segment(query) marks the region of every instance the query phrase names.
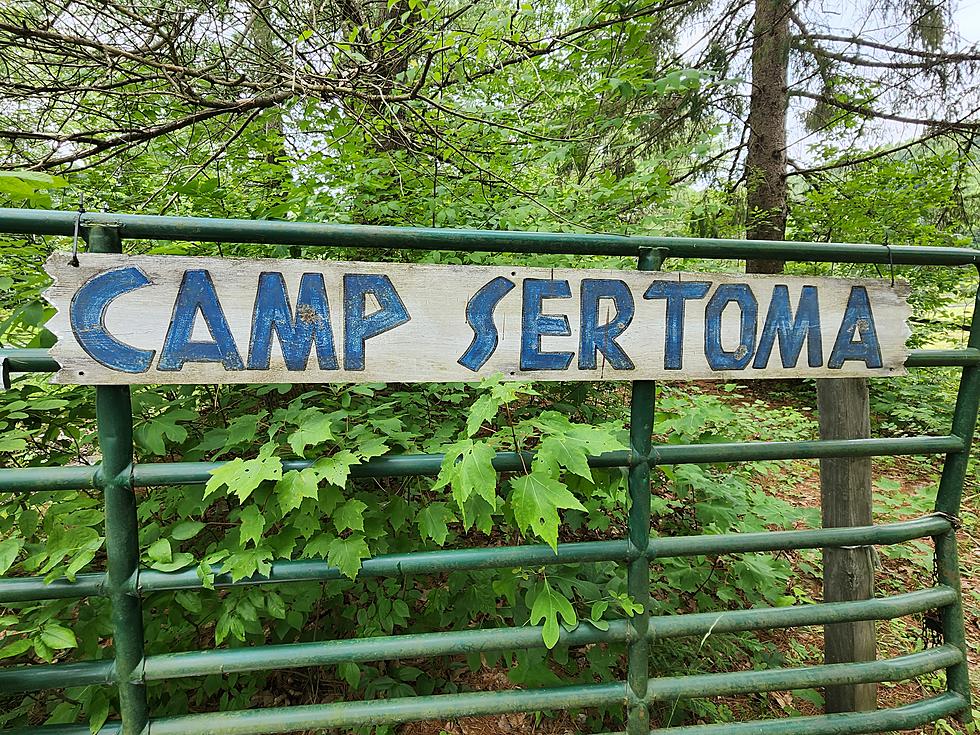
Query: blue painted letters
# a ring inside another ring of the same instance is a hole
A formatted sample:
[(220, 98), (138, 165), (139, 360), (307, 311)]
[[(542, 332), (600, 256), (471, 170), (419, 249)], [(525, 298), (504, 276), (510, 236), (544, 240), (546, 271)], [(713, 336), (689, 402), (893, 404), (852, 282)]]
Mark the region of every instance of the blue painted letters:
[(768, 364), (775, 341), (778, 336), (780, 360), (783, 368), (795, 367), (805, 340), (806, 341), (808, 365), (812, 367), (820, 367), (822, 363), (822, 348), (821, 327), (817, 287), (810, 285), (803, 285), (795, 317), (791, 316), (788, 287), (784, 285), (775, 285), (753, 365), (754, 369), (764, 369)]
[(143, 271), (135, 267), (124, 267), (96, 275), (81, 286), (73, 297), (69, 309), (71, 327), (78, 343), (87, 354), (101, 364), (112, 369), (128, 373), (141, 373), (148, 371), (155, 351), (138, 349), (118, 341), (107, 332), (104, 321), (107, 307), (117, 297), (150, 284), (150, 280)]
[[(163, 371), (179, 371), (186, 362), (220, 362), (228, 370), (242, 370), (244, 366), (216, 293), (210, 274), (207, 270), (189, 270), (184, 273), (174, 307), (171, 323), (166, 336), (157, 368)], [(212, 337), (211, 341), (191, 341), (194, 324), (199, 311)]]
[[(344, 274), (344, 305), (345, 319), (344, 342), (344, 366), (346, 370), (360, 371), (365, 369), (365, 344), (367, 340), (409, 322), (411, 318), (405, 306), (387, 275), (363, 274)], [(371, 314), (366, 314), (366, 297), (369, 294), (373, 295), (381, 307)]]
[[(634, 364), (616, 341), (631, 323), (635, 309), (632, 295), (627, 285), (622, 280), (606, 279), (583, 279), (581, 283), (581, 305), (580, 346), (578, 368), (584, 370), (594, 370), (597, 366), (597, 352), (601, 352), (612, 367), (618, 370), (634, 369)], [(600, 303), (602, 299), (612, 300), (615, 315), (611, 321), (607, 319), (600, 325)]]
[[(743, 370), (751, 359), (754, 350), (758, 310), (757, 301), (749, 286), (741, 283), (721, 284), (708, 302), (705, 311), (705, 328), (704, 341), (705, 355), (711, 370)], [(737, 304), (740, 312), (740, 330), (739, 343), (733, 351), (724, 351), (721, 341), (721, 329), (722, 315), (726, 307), (732, 303)]]
[(474, 334), (472, 341), (463, 356), (458, 359), (458, 363), (470, 370), (476, 372), (489, 360), (499, 343), (499, 335), (493, 317), (494, 311), (500, 300), (516, 287), (512, 281), (502, 276), (498, 276), (485, 285), (469, 299), (466, 309), (466, 319)]
[[(828, 368), (841, 369), (844, 362), (850, 360), (863, 361), (868, 368), (882, 368), (882, 358), (869, 298), (866, 288), (862, 286), (852, 286), (847, 305), (837, 337), (828, 364)], [(859, 338), (855, 342), (855, 332)]]
[(566, 315), (542, 314), (542, 303), (543, 299), (571, 298), (571, 291), (567, 280), (551, 280), (527, 278), (523, 283), (522, 324), (520, 366), (522, 370), (530, 371), (541, 370), (566, 370), (573, 359), (573, 352), (541, 352), (541, 336), (571, 336), (571, 329)]
[(318, 365), (321, 370), (337, 370), (338, 366), (329, 317), (328, 301), (323, 275), (319, 273), (304, 273), (301, 278), (294, 319), (291, 309), (283, 275), (277, 272), (262, 272), (259, 278), (252, 321), (248, 363), (249, 370), (267, 370), (270, 366), (273, 330), (278, 337), (287, 369), (295, 371), (305, 371), (314, 342), (316, 346)]
[(702, 299), (710, 288), (710, 282), (688, 282), (657, 280), (644, 292), (644, 299), (666, 299), (666, 311), (664, 368), (668, 370), (681, 370), (682, 366), (685, 308), (685, 301), (689, 299)]

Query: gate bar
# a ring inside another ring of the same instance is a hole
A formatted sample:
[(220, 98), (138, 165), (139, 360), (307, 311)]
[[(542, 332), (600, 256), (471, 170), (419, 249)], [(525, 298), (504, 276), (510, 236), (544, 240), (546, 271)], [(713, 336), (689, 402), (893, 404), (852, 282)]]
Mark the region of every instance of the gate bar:
[[(50, 357), (48, 349), (34, 348), (0, 348), (0, 360), (7, 374), (24, 373), (43, 373), (56, 372), (60, 369), (58, 363)], [(960, 367), (980, 364), (980, 349), (968, 348), (964, 349), (912, 349), (905, 363), (905, 368), (936, 367)]]
[[(664, 249), (663, 257), (726, 259), (764, 258), (798, 262), (892, 263), (898, 265), (980, 265), (980, 250), (951, 247), (893, 246), (886, 248), (879, 244), (808, 243), (759, 240), (734, 240), (516, 231), (493, 231), (441, 228), (386, 227), (265, 220), (246, 220), (95, 213), (82, 214), (79, 225), (84, 229), (102, 226), (117, 228), (128, 239), (225, 242), (312, 247), (333, 247), (414, 250), (480, 251), (547, 254), (640, 256), (643, 250)], [(78, 212), (0, 208), (0, 233), (72, 236)]]
[[(111, 602), (112, 636), (117, 674), (120, 680), (118, 691), (123, 735), (140, 735), (148, 720), (148, 708), (144, 685), (127, 681), (143, 658), (144, 633), (141, 599), (133, 584), (138, 577), (140, 556), (136, 499), (132, 482), (133, 442), (133, 425), (130, 386), (101, 386), (96, 388), (96, 416), (102, 461), (95, 479), (104, 492), (105, 512), (108, 596)], [(117, 232), (108, 228), (92, 228), (88, 236), (89, 247), (95, 252), (121, 252), (121, 244)]]
[(961, 695), (947, 693), (935, 697), (895, 708), (856, 713), (842, 713), (718, 724), (690, 726), (651, 730), (649, 735), (860, 735), (864, 733), (881, 733), (898, 730), (909, 730), (965, 710), (969, 704)]
[[(936, 511), (956, 519), (959, 515), (962, 496), (970, 461), (970, 448), (980, 406), (980, 367), (974, 365), (963, 369), (952, 421), (952, 434), (961, 438), (963, 443), (962, 450), (951, 452), (946, 456), (937, 494)], [(971, 698), (971, 687), (966, 658), (967, 648), (961, 594), (958, 594), (957, 601), (942, 611), (941, 622), (944, 641), (958, 646), (964, 652), (964, 660), (947, 669), (947, 689), (963, 697), (969, 706)], [(961, 593), (961, 587), (955, 527), (935, 537), (935, 560), (937, 581)], [(968, 347), (980, 350), (980, 290), (975, 299)], [(972, 709), (968, 706), (960, 719), (967, 721), (972, 720)]]
[[(942, 515), (934, 514), (920, 518), (875, 526), (652, 538), (649, 543), (648, 555), (659, 557), (701, 556), (857, 545), (889, 545), (924, 537), (941, 535), (951, 528), (950, 520)], [(546, 545), (526, 545), (480, 549), (453, 549), (377, 556), (364, 561), (358, 576), (375, 577), (414, 574), (434, 574), (454, 571), (619, 561), (628, 560), (628, 540), (559, 544), (557, 553)], [(47, 584), (42, 577), (0, 579), (0, 603), (48, 599), (59, 599), (106, 595), (105, 575), (101, 573), (78, 574), (75, 582), (59, 579)], [(339, 569), (326, 564), (324, 559), (273, 561), (268, 577), (254, 576), (238, 580), (221, 573), (219, 564), (213, 566), (215, 588), (343, 579)], [(139, 575), (139, 590), (146, 592), (203, 588), (195, 567), (171, 573), (142, 568)]]
[(780, 668), (667, 677), (653, 680), (648, 685), (647, 697), (652, 701), (659, 701), (708, 697), (842, 685), (904, 681), (963, 661), (964, 656), (958, 648), (949, 644), (889, 659), (829, 664), (790, 668)]
[[(628, 544), (627, 593), (641, 609), (627, 620), (630, 634), (627, 649), (627, 730), (630, 735), (643, 735), (650, 730), (649, 708), (646, 697), (649, 674), (649, 645), (648, 640), (650, 609), (650, 574), (648, 558), (651, 520), (651, 476), (649, 460), (656, 406), (656, 385), (653, 380), (632, 381), (630, 409), (630, 448), (632, 456), (641, 459), (630, 466), (628, 477)], [(640, 254), (637, 266), (640, 271), (654, 271), (660, 269), (662, 262), (660, 252), (648, 249)]]
[[(958, 453), (964, 449), (964, 437), (954, 435), (886, 438), (768, 442), (763, 441), (681, 445), (657, 445), (651, 449), (650, 462), (657, 465), (728, 463), (767, 460), (814, 459), (825, 457), (853, 457)], [(96, 489), (95, 476), (98, 468), (94, 466), (0, 468), (0, 492), (35, 492)], [(132, 466), (133, 486), (138, 487), (203, 484), (226, 462), (179, 462), (175, 463), (141, 463)], [(365, 463), (350, 467), (352, 478), (389, 476), (433, 476), (439, 474), (444, 454), (411, 454), (376, 457)], [(497, 452), (491, 463), (497, 472), (519, 472), (533, 456), (534, 452)], [(624, 449), (588, 458), (591, 467), (627, 467), (642, 460)], [(317, 460), (283, 460), (283, 471), (307, 469)]]
[[(540, 648), (544, 646), (540, 626), (513, 627), (288, 644), (178, 652), (147, 656), (132, 676), (146, 681), (223, 673), (331, 665), (346, 661), (366, 662), (412, 657), (432, 657), (513, 648)], [(648, 639), (663, 639), (870, 620), (887, 620), (951, 605), (956, 601), (956, 592), (950, 587), (936, 587), (884, 598), (841, 602), (651, 617), (647, 635)], [(31, 691), (71, 686), (112, 683), (119, 679), (110, 661), (93, 661), (64, 664), (44, 664), (0, 668), (0, 687), (5, 691)], [(632, 631), (626, 620), (615, 620), (605, 632), (584, 623), (571, 632), (560, 629), (559, 647), (576, 646), (597, 642), (620, 643), (629, 640)]]

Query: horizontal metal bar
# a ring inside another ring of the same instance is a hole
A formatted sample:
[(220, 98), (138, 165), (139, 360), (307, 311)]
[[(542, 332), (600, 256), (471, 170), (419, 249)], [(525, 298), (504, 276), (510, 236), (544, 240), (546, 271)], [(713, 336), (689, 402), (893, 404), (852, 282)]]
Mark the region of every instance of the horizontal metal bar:
[[(967, 265), (980, 263), (980, 251), (964, 248), (902, 246), (885, 247), (877, 244), (808, 243), (760, 240), (731, 240), (590, 234), (424, 228), (402, 228), (278, 221), (169, 217), (104, 213), (87, 213), (81, 216), (81, 227), (104, 226), (118, 228), (122, 237), (129, 239), (258, 243), (293, 246), (506, 252), (638, 256), (642, 250), (660, 249), (665, 257), (741, 259), (749, 257), (796, 261), (853, 262), (936, 265)], [(0, 208), (0, 233), (72, 236), (77, 212)]]
[(0, 692), (28, 692), (98, 684), (105, 685), (114, 683), (114, 659), (104, 659), (96, 661), (87, 661), (68, 663), (42, 664), (6, 667), (0, 668)]
[[(980, 364), (980, 350), (972, 348), (940, 350), (912, 350), (905, 363), (906, 368), (925, 367), (949, 367), (968, 366)], [(46, 349), (9, 349), (0, 349), (0, 361), (6, 361), (6, 368), (9, 373), (42, 373), (55, 372), (60, 369), (58, 363), (50, 357)]]
[(0, 348), (0, 361), (7, 373), (57, 372), (60, 368), (56, 361), (49, 356), (48, 350), (39, 348)]
[(626, 702), (625, 685), (621, 682), (603, 684), (506, 691), (408, 697), (391, 699), (258, 709), (170, 717), (151, 720), (150, 732), (154, 735), (252, 735), (332, 728), (350, 728), (362, 725), (382, 725), (429, 719), (444, 720), (460, 717), (558, 709), (579, 709)]
[[(907, 454), (928, 454), (961, 451), (964, 440), (955, 436), (939, 436), (788, 442), (750, 442), (683, 445), (659, 445), (652, 450), (651, 457), (655, 464), (734, 462), (767, 459), (796, 459), (838, 456), (873, 456)], [(207, 482), (212, 472), (223, 465), (219, 462), (187, 462), (167, 464), (140, 464), (133, 466), (134, 484), (138, 486), (201, 484)], [(438, 474), (444, 458), (443, 454), (382, 456), (351, 468), (351, 477), (418, 476)], [(521, 471), (533, 457), (533, 453), (498, 452), (493, 460), (494, 469), (500, 472)], [(631, 464), (630, 452), (623, 450), (588, 458), (592, 467), (625, 467)], [(298, 460), (283, 462), (283, 470), (307, 468), (313, 461)]]
[(898, 682), (938, 670), (962, 662), (963, 652), (951, 644), (937, 647), (890, 659), (800, 667), (742, 671), (660, 678), (649, 681), (646, 698), (651, 701), (659, 701), (774, 691), (876, 682)]
[[(220, 673), (329, 665), (345, 661), (367, 662), (403, 658), (419, 658), (521, 648), (541, 648), (543, 644), (540, 628), (526, 626), (518, 628), (487, 629), (270, 646), (173, 653), (147, 657), (143, 669), (145, 681)], [(582, 624), (572, 632), (562, 631), (559, 645), (574, 646), (600, 642), (622, 642), (627, 640), (627, 621), (611, 621), (608, 632), (602, 632), (587, 624)], [(839, 610), (827, 610), (827, 605), (812, 605), (811, 619), (821, 614), (835, 616), (840, 614)], [(937, 669), (949, 664), (941, 662), (931, 669), (924, 669), (921, 673)], [(958, 648), (950, 647), (957, 657), (956, 664), (962, 656)], [(903, 600), (890, 610), (904, 609)], [(656, 630), (657, 623), (664, 618), (652, 618)], [(773, 608), (779, 610), (804, 608)], [(695, 616), (681, 615), (681, 619)]]
[[(415, 574), (433, 574), (480, 569), (511, 568), (627, 560), (627, 543), (624, 539), (607, 541), (560, 544), (556, 552), (546, 545), (536, 545), (459, 549), (386, 555), (365, 560), (357, 575), (363, 577), (376, 577)], [(339, 570), (326, 564), (323, 559), (286, 561), (273, 563), (269, 577), (257, 576), (233, 581), (228, 574), (216, 574), (213, 585), (217, 588), (245, 586), (286, 582), (339, 580), (343, 578)], [(146, 592), (199, 588), (203, 586), (195, 568), (177, 572), (141, 571), (139, 581), (140, 589)], [(212, 568), (217, 572), (219, 565)]]
[[(40, 373), (55, 372), (59, 370), (59, 365), (49, 354), (48, 350), (37, 348), (0, 348), (0, 361), (6, 361), (6, 368), (9, 373)], [(905, 367), (943, 367), (968, 366), (980, 364), (980, 350), (974, 348), (958, 349), (912, 350), (905, 363)]]
[(964, 441), (958, 436), (920, 436), (915, 437), (773, 442), (753, 442), (677, 445), (655, 445), (651, 452), (651, 461), (658, 465), (693, 464), (794, 459), (814, 459), (832, 457), (853, 457), (938, 454), (963, 451)]
[[(350, 475), (354, 478), (364, 478), (406, 476), (435, 476), (440, 472), (445, 454), (424, 454), (391, 455), (373, 458), (369, 462), (351, 466)], [(172, 463), (136, 464), (133, 469), (134, 484), (141, 487), (206, 483), (214, 471), (222, 466), (224, 462), (179, 462)], [(533, 452), (497, 452), (491, 463), (497, 472), (509, 472), (522, 471), (533, 459)], [(628, 450), (621, 450), (587, 458), (591, 467), (604, 468), (629, 466), (632, 457)], [(285, 460), (283, 464), (283, 471), (304, 469), (312, 465), (314, 460)]]
[(99, 468), (98, 464), (88, 466), (66, 466), (7, 468), (0, 469), (0, 492), (29, 492), (66, 491), (96, 488), (96, 475)]
[[(374, 661), (401, 658), (464, 654), (479, 651), (518, 648), (538, 648), (543, 644), (540, 627), (527, 626), (518, 628), (488, 629), (256, 647), (184, 652), (149, 656), (139, 670), (147, 681), (208, 674), (325, 665), (346, 661)], [(885, 598), (784, 607), (659, 616), (651, 618), (648, 637), (652, 640), (689, 636), (867, 620), (885, 620), (949, 605), (958, 598), (954, 589), (942, 586)], [(11, 691), (29, 691), (71, 685), (110, 683), (114, 680), (111, 660), (69, 664), (35, 665), (0, 669), (0, 689), (8, 685)], [(621, 642), (627, 640), (627, 621), (610, 621), (610, 629), (604, 632), (584, 623), (571, 632), (561, 631), (561, 645), (575, 646), (598, 642)]]
[[(91, 735), (91, 731), (88, 725), (80, 724), (52, 724), (4, 730), (0, 730), (0, 735)], [(114, 720), (105, 722), (98, 732), (98, 735), (121, 735), (121, 722)]]
[[(920, 436), (914, 437), (800, 441), (796, 442), (750, 442), (680, 445), (656, 445), (651, 452), (650, 461), (659, 465), (692, 464), (835, 457), (918, 455), (961, 452), (966, 444), (959, 436)], [(96, 467), (0, 468), (0, 492), (21, 492), (94, 488)], [(134, 486), (143, 487), (166, 485), (202, 484), (224, 463), (215, 462), (136, 464), (132, 469)], [(437, 475), (445, 455), (439, 454), (414, 454), (379, 457), (351, 468), (351, 477), (414, 476)], [(498, 452), (492, 462), (498, 472), (520, 471), (533, 453)], [(623, 450), (588, 458), (592, 467), (623, 467), (631, 464), (630, 452)], [(288, 460), (283, 462), (284, 470), (307, 468), (313, 460)]]
[(64, 579), (57, 579), (46, 583), (43, 577), (0, 577), (0, 604), (41, 600), (68, 599), (101, 596), (105, 594), (106, 577), (103, 572), (76, 575), (74, 582)]
[[(545, 648), (540, 626), (456, 631), (252, 647), (171, 653), (146, 657), (143, 667), (143, 680), (150, 681), (222, 673), (332, 665), (344, 662), (368, 662), (409, 658), (426, 658), (515, 649)], [(602, 631), (584, 622), (571, 632), (561, 630), (558, 646), (577, 646), (602, 642), (626, 642), (628, 625), (625, 620), (611, 621), (607, 631)]]
[[(651, 731), (651, 735), (757, 735), (853, 735), (911, 729), (956, 713), (966, 708), (967, 701), (958, 694), (946, 693), (932, 698), (894, 708), (858, 713), (841, 713), (828, 715), (784, 718), (743, 722), (679, 727)], [(47, 725), (2, 731), (3, 735), (91, 735), (87, 725)], [(98, 735), (119, 735), (119, 722), (111, 721), (104, 724)], [(198, 734), (225, 735), (225, 730), (211, 728)], [(155, 722), (151, 720), (150, 733), (159, 735)], [(604, 735), (625, 735), (621, 731)], [(248, 730), (255, 733), (267, 731)]]
[(951, 367), (980, 365), (980, 349), (971, 348), (963, 349), (946, 349), (912, 350), (905, 363), (905, 367)]
[(957, 592), (948, 586), (935, 587), (883, 598), (782, 607), (766, 607), (738, 610), (651, 617), (649, 638), (654, 641), (661, 639), (779, 628), (796, 627), (855, 621), (892, 619), (953, 604), (958, 598)]
[(947, 693), (900, 707), (867, 712), (853, 712), (814, 716), (796, 717), (717, 724), (688, 726), (651, 730), (650, 735), (861, 735), (865, 733), (879, 733), (913, 729), (964, 710), (968, 704), (965, 698), (958, 694)]
[(946, 517), (939, 515), (929, 515), (917, 519), (873, 526), (726, 534), (661, 537), (652, 539), (648, 547), (648, 554), (653, 562), (658, 558), (788, 550), (814, 548), (830, 548), (855, 545), (886, 545), (899, 543), (918, 538), (946, 533), (951, 529), (951, 523)]
[[(875, 526), (861, 527), (652, 538), (647, 551), (652, 559), (669, 557), (836, 547), (863, 544), (886, 545), (949, 532), (950, 521), (941, 515), (930, 515), (922, 518)], [(365, 561), (359, 574), (366, 577), (440, 573), (467, 570), (538, 566), (627, 560), (628, 544), (623, 540), (559, 544), (557, 553), (547, 546), (539, 545), (441, 550), (378, 556)], [(47, 584), (42, 577), (0, 578), (0, 603), (103, 595), (105, 576), (101, 572), (77, 575), (75, 583), (60, 579)], [(214, 566), (216, 588), (307, 581), (326, 581), (342, 579), (339, 569), (327, 565), (323, 559), (275, 561), (268, 577), (257, 576), (233, 581), (230, 576), (221, 574), (219, 565)], [(145, 593), (203, 587), (195, 567), (183, 571), (165, 572), (142, 569), (139, 578), (139, 589)]]

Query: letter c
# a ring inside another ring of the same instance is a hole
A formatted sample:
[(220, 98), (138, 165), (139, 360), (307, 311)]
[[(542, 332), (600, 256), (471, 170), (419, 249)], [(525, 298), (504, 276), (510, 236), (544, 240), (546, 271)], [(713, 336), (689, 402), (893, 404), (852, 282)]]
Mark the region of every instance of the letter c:
[(151, 284), (150, 280), (140, 268), (129, 266), (98, 274), (83, 284), (73, 296), (69, 309), (69, 319), (74, 336), (84, 351), (97, 362), (111, 369), (128, 373), (142, 373), (148, 370), (156, 351), (138, 349), (117, 340), (105, 328), (105, 314), (111, 302), (119, 296)]

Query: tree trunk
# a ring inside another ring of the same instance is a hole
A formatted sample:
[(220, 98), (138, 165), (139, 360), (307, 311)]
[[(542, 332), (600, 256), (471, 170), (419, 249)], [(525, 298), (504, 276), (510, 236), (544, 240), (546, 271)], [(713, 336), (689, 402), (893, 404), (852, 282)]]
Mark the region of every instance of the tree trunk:
[[(746, 238), (760, 240), (784, 240), (787, 216), (787, 169), (786, 130), (787, 126), (790, 0), (756, 0), (753, 31), (752, 66), (752, 88), (748, 123), (749, 133), (745, 170), (747, 193)], [(824, 527), (871, 524), (871, 459), (821, 459), (821, 488)], [(817, 381), (821, 438), (857, 438), (869, 435), (868, 391), (865, 379), (830, 379)], [(873, 566), (869, 548), (824, 551), (824, 600), (829, 601), (870, 598), (873, 591)], [(827, 663), (875, 659), (875, 629), (873, 621), (825, 626), (825, 659)], [(875, 709), (876, 685), (828, 686), (826, 693), (826, 712), (856, 711)], [(756, 259), (746, 261), (746, 273), (782, 273), (782, 260)]]
[[(872, 524), (871, 458), (834, 458), (820, 460), (822, 517), (824, 527), (860, 526)], [(862, 378), (817, 380), (820, 439), (841, 439), (870, 437), (868, 382)], [(823, 591), (826, 602), (866, 599), (873, 596), (874, 577), (872, 547), (865, 546), (851, 549), (825, 549), (823, 553), (824, 567)], [(875, 621), (829, 624), (825, 628), (825, 663), (874, 660), (876, 656)], [(876, 706), (877, 685), (873, 683), (826, 687), (825, 708), (827, 713), (873, 710)]]
[[(788, 70), (790, 6), (787, 0), (756, 0), (753, 31), (752, 64), (752, 87), (748, 122), (749, 133), (745, 172), (747, 190), (746, 235), (748, 239), (785, 240), (787, 200), (786, 172), (787, 168), (786, 137), (788, 97), (787, 80)], [(746, 273), (781, 273), (784, 265), (779, 260), (758, 259), (746, 261)]]

